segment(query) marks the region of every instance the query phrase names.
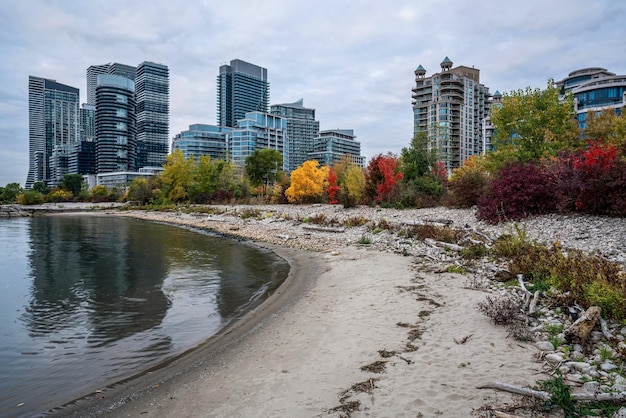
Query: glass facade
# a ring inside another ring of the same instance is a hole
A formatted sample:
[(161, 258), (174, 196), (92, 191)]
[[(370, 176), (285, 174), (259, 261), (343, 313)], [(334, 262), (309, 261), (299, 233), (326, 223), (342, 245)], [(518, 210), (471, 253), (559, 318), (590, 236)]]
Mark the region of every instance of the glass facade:
[(286, 120), (285, 166), (288, 172), (295, 170), (303, 163), (309, 159), (309, 154), (313, 152), (314, 140), (319, 133), (319, 121), (315, 120), (315, 109), (307, 108), (303, 107), (303, 98), (293, 103), (272, 105), (269, 113), (280, 116)]
[(136, 147), (135, 100), (135, 85), (133, 81), (125, 77), (106, 74), (98, 76), (98, 82), (96, 90), (96, 141), (95, 145), (96, 163), (96, 170), (97, 174), (121, 171), (134, 171), (136, 167)]
[(257, 111), (262, 112), (268, 112), (269, 100), (269, 84), (267, 77), (267, 69), (239, 60), (232, 60), (229, 65), (221, 65), (217, 79), (217, 124), (220, 126), (235, 127), (238, 120), (244, 119), (247, 112)]
[(189, 129), (176, 134), (172, 142), (172, 150), (182, 150), (186, 159), (193, 158), (197, 158), (203, 155), (209, 155), (212, 160), (226, 160), (228, 156), (228, 145), (233, 129), (228, 127), (220, 127), (213, 125), (195, 124), (189, 126)]
[(353, 130), (329, 130), (320, 132), (318, 136), (314, 140), (313, 151), (309, 153), (308, 160), (316, 160), (322, 165), (332, 166), (334, 162), (340, 161), (342, 157), (347, 156), (351, 162), (361, 167), (364, 167), (365, 161), (365, 157), (360, 155), (361, 147), (360, 142), (356, 141), (356, 137)]
[(69, 148), (79, 140), (80, 136), (79, 95), (79, 89), (44, 78), (29, 76), (29, 168), (25, 188), (30, 190), (35, 182), (42, 182), (48, 186), (54, 186), (60, 183), (64, 175), (68, 173), (67, 161)]
[[(231, 161), (236, 165), (241, 167), (245, 167), (245, 159), (252, 154), (255, 150), (268, 148), (278, 150), (284, 157), (285, 153), (285, 142), (286, 120), (278, 116), (261, 112), (247, 112), (244, 119), (237, 121), (238, 128), (232, 130), (232, 138), (229, 144), (228, 149)], [(283, 161), (283, 170), (286, 170), (284, 159)]]
[(136, 164), (138, 168), (149, 166), (160, 166), (164, 164), (169, 150), (169, 70), (167, 66), (150, 62), (143, 62), (137, 68), (135, 81), (136, 120), (137, 138), (137, 160)]

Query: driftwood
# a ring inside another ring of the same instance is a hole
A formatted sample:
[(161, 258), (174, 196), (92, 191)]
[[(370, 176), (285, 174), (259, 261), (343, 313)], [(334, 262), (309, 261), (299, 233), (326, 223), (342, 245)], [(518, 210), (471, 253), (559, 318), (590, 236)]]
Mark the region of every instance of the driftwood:
[(529, 315), (533, 315), (536, 313), (538, 300), (540, 295), (540, 291), (536, 290), (534, 294), (530, 303), (529, 309), (528, 311)]
[[(547, 392), (530, 389), (499, 382), (492, 382), (485, 385), (477, 387), (479, 389), (493, 389), (535, 398), (544, 401), (549, 401), (551, 398), (551, 394)], [(571, 394), (570, 396), (573, 401), (608, 401), (620, 403), (626, 402), (626, 392), (611, 392), (609, 393), (581, 393)]]
[(325, 232), (341, 233), (345, 232), (345, 228), (325, 227), (310, 225), (303, 225), (302, 228), (306, 230), (316, 231)]
[(594, 328), (601, 314), (601, 309), (596, 306), (591, 306), (568, 328), (564, 332), (565, 339), (572, 344), (577, 344), (585, 345), (593, 328)]
[(447, 248), (450, 250), (457, 251), (455, 252), (460, 252), (464, 247), (455, 244), (438, 241), (435, 240), (430, 238), (427, 238), (423, 241), (430, 245), (434, 247)]

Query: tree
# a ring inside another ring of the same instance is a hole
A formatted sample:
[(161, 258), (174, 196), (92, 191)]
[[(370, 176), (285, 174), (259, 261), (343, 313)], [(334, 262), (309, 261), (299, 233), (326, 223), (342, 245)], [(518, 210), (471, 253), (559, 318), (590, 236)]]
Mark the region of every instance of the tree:
[(314, 160), (306, 161), (291, 173), (291, 185), (285, 192), (287, 198), (290, 203), (305, 203), (319, 201), (323, 195), (325, 182), (328, 176), (329, 166), (324, 166), (320, 167), (318, 161)]
[(427, 135), (427, 131), (421, 131), (416, 133), (411, 142), (410, 146), (402, 149), (400, 157), (403, 176), (404, 181), (409, 182), (423, 176), (431, 171), (437, 160), (437, 153), (435, 149), (429, 149)]
[(19, 183), (8, 183), (5, 187), (1, 189), (0, 197), (0, 201), (7, 203), (12, 203), (16, 201), (17, 196), (24, 192)]
[(60, 184), (60, 188), (71, 192), (73, 197), (79, 196), (83, 188), (84, 183), (82, 174), (66, 174)]
[(551, 78), (545, 90), (527, 88), (503, 94), (502, 107), (492, 107), (491, 118), (494, 128), (492, 143), (496, 149), (509, 148), (515, 149), (515, 154), (519, 161), (532, 161), (548, 155), (555, 155), (557, 150), (576, 145), (578, 137), (578, 131), (573, 104), (573, 98), (570, 94), (563, 100), (559, 100), (559, 91)]
[(613, 145), (617, 148), (621, 155), (626, 156), (626, 117), (623, 113), (626, 109), (622, 109), (621, 116), (617, 114), (615, 110), (611, 109), (602, 109), (599, 114), (594, 111), (589, 111), (586, 117), (586, 127), (584, 131), (584, 136), (590, 140), (601, 140), (607, 144)]
[(263, 185), (263, 194), (267, 194), (267, 185), (276, 181), (278, 174), (282, 167), (283, 163), (283, 157), (281, 153), (274, 149), (264, 148), (266, 149), (255, 150), (245, 161), (245, 171), (252, 185), (256, 187), (262, 185)]
[(35, 182), (33, 185), (32, 190), (40, 193), (43, 195), (45, 195), (50, 192), (50, 188), (45, 185), (45, 183), (41, 182)]
[(340, 188), (338, 201), (346, 207), (351, 207), (356, 205), (362, 203), (365, 186), (365, 177), (363, 169), (350, 160), (349, 156), (342, 156), (339, 161), (335, 162), (333, 165), (333, 169), (337, 176), (337, 183)]
[(337, 182), (338, 178), (335, 172), (331, 166), (328, 171), (327, 179), (326, 180), (328, 184), (326, 191), (328, 195), (330, 205), (331, 204), (337, 204), (338, 202), (337, 198), (337, 194), (341, 189)]
[(398, 159), (391, 155), (385, 156), (378, 154), (372, 159), (368, 165), (366, 176), (365, 191), (366, 196), (372, 201), (379, 203), (388, 202), (398, 182), (404, 177), (400, 169)]
[(183, 151), (178, 148), (166, 157), (166, 163), (164, 166), (164, 170), (161, 176), (162, 181), (168, 190), (166, 192), (168, 199), (174, 202), (180, 202), (189, 198), (189, 191), (193, 181), (196, 169), (196, 165), (193, 158), (185, 159)]

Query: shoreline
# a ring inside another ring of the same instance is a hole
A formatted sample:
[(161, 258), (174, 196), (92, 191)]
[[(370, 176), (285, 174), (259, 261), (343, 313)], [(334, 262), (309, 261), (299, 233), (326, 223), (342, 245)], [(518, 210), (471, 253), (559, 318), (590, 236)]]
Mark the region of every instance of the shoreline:
[[(325, 250), (300, 249), (253, 239), (243, 225), (213, 218), (214, 227), (208, 226), (206, 217), (187, 217), (172, 213), (116, 213), (108, 214), (209, 229), (234, 237), (249, 239), (256, 245), (268, 248), (287, 260), (291, 267), (288, 279), (266, 302), (205, 343), (154, 371), (148, 371), (55, 411), (60, 416), (198, 416), (209, 417), (232, 416), (246, 417), (269, 416), (309, 417), (344, 416), (437, 416), (468, 416), (483, 406), (514, 403), (512, 395), (474, 389), (489, 381), (503, 379), (511, 384), (528, 385), (536, 383), (539, 365), (533, 360), (534, 346), (506, 340), (505, 330), (495, 326), (474, 308), (486, 293), (466, 288), (461, 275), (429, 273), (420, 270), (413, 258), (348, 243), (338, 246), (327, 245)], [(364, 393), (359, 388), (364, 382), (371, 386)], [(295, 240), (287, 238), (282, 243), (291, 245)], [(456, 342), (465, 338), (463, 345)]]

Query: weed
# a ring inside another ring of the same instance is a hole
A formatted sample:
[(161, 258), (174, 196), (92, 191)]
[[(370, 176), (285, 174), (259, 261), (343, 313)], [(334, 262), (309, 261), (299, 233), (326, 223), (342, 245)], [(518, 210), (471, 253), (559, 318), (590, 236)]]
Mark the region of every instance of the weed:
[(521, 305), (507, 296), (501, 296), (493, 299), (491, 296), (487, 296), (486, 300), (478, 303), (478, 308), (480, 312), (492, 319), (495, 324), (500, 324), (505, 325), (513, 322), (518, 316)]
[(482, 244), (471, 244), (466, 247), (462, 249), (460, 253), (463, 258), (470, 259), (476, 259), (481, 258), (487, 255), (487, 248)]
[(347, 218), (344, 222), (345, 227), (356, 227), (364, 225), (368, 222), (367, 218), (366, 218), (362, 216), (355, 216)]
[(467, 271), (464, 267), (455, 265), (451, 265), (445, 270), (449, 273), (452, 273), (463, 274), (463, 275), (467, 273)]
[(370, 245), (372, 242), (371, 238), (365, 235), (362, 235), (357, 242), (359, 244), (366, 245)]
[(260, 210), (254, 209), (244, 208), (246, 209), (242, 209), (239, 213), (239, 217), (243, 219), (254, 218), (259, 218), (261, 214)]
[(604, 347), (600, 347), (600, 354), (602, 361), (604, 361), (609, 360), (613, 358), (613, 352), (609, 347), (603, 346)]
[(548, 333), (549, 335), (553, 337), (561, 333), (564, 329), (564, 325), (562, 324), (545, 324), (544, 327), (544, 331)]
[(406, 232), (408, 237), (415, 238), (419, 240), (424, 240), (428, 238), (447, 243), (456, 243), (458, 240), (458, 232), (447, 226), (439, 226), (427, 224), (422, 225), (412, 225)]
[(323, 224), (328, 224), (327, 218), (325, 214), (321, 213), (319, 213), (313, 215), (308, 218), (308, 222), (314, 224), (322, 225)]

